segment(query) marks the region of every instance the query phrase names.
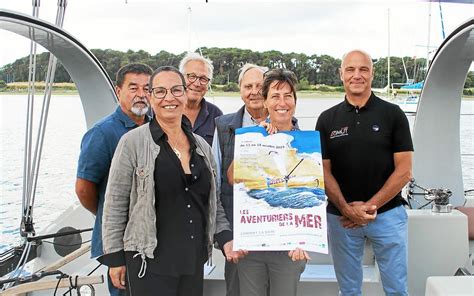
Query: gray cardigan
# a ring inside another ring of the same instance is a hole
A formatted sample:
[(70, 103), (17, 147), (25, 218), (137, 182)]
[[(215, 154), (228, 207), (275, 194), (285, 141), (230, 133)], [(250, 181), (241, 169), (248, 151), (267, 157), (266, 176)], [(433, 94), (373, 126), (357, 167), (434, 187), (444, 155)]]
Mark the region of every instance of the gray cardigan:
[[(153, 253), (157, 245), (154, 176), (155, 161), (160, 151), (160, 147), (153, 140), (148, 123), (125, 134), (119, 142), (112, 160), (106, 191), (103, 215), (102, 234), (104, 253), (108, 254), (120, 251), (137, 251), (142, 258), (142, 268), (138, 277), (143, 277), (146, 271), (146, 257), (153, 258)], [(209, 214), (207, 220), (207, 243), (209, 259), (212, 255), (213, 234), (226, 230), (230, 230), (230, 226), (221, 204), (216, 186), (216, 166), (210, 147), (202, 137), (195, 135), (197, 147), (195, 152), (203, 157), (208, 168), (213, 175), (211, 179), (211, 189), (209, 195)]]

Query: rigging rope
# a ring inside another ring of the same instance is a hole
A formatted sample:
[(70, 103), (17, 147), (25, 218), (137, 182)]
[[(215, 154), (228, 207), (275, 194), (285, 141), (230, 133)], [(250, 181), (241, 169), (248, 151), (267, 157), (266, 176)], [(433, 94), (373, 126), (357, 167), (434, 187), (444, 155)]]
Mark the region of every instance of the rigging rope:
[[(29, 64), (28, 87), (27, 110), (26, 124), (24, 157), (23, 180), (22, 205), (22, 214), (24, 217), (28, 217), (30, 200), (29, 183), (30, 183), (29, 176), (31, 169), (31, 156), (32, 134), (32, 128), (34, 104), (35, 84), (34, 86), (36, 75), (36, 44), (31, 37), (30, 48)], [(33, 11), (32, 13), (34, 17), (38, 17), (40, 2), (39, 0), (33, 0)], [(30, 35), (34, 35), (32, 28), (29, 28)]]
[[(20, 258), (15, 268), (10, 274), (7, 280), (7, 281), (20, 276), (29, 255), (31, 247), (32, 242), (27, 242)], [(15, 282), (11, 282), (6, 284), (0, 289), (0, 291), (2, 291), (11, 287), (14, 283)]]
[[(56, 70), (57, 58), (50, 52), (46, 81), (43, 103), (36, 145), (33, 163), (33, 169), (30, 176), (30, 193), (31, 191), (30, 202), (27, 213), (32, 216), (36, 189), (39, 169), (46, 128), (53, 85)], [(64, 19), (67, 0), (58, 0), (58, 6), (55, 24), (59, 27), (63, 26)]]
[[(57, 60), (51, 53), (50, 56), (47, 74), (45, 92), (34, 154), (33, 163), (32, 160), (32, 146), (33, 122), (34, 104), (36, 71), (36, 52), (37, 48), (34, 39), (34, 29), (30, 28), (31, 41), (30, 46), (28, 85), (28, 94), (24, 157), (23, 178), (22, 205), (22, 215), (21, 230), (26, 238), (34, 236), (33, 221), (33, 210), (37, 180), (48, 114), (53, 82), (56, 70)], [(32, 242), (26, 241), (21, 257), (16, 267), (10, 275), (10, 278), (20, 275), (28, 261)], [(67, 5), (67, 0), (58, 0), (58, 6), (55, 24), (61, 28), (64, 21), (65, 10)], [(39, 17), (40, 0), (32, 0), (33, 12), (34, 17)], [(10, 287), (11, 284), (5, 285)]]

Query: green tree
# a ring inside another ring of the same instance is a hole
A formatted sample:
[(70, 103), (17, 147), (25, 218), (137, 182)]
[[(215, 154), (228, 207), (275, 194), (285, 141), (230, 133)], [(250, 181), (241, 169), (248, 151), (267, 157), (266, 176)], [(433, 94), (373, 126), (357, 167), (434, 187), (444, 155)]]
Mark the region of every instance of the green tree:
[[(213, 61), (214, 69), (214, 83), (224, 85), (230, 82), (238, 82), (238, 70), (246, 63), (251, 63), (272, 68), (285, 68), (294, 72), (297, 76), (302, 87), (308, 87), (312, 85), (342, 86), (338, 71), (341, 60), (327, 55), (308, 55), (301, 53), (284, 53), (274, 50), (259, 52), (247, 49), (231, 48), (201, 47), (202, 54)], [(124, 52), (111, 49), (92, 49), (91, 51), (101, 63), (109, 76), (113, 79), (119, 68), (127, 63), (138, 62), (148, 64), (154, 69), (160, 66), (169, 65), (177, 67), (185, 52), (176, 54), (161, 50), (153, 55), (143, 50), (134, 51), (130, 50)], [(28, 80), (28, 69), (29, 57), (24, 57), (0, 68), (0, 79), (8, 82)], [(416, 82), (424, 79), (425, 59), (403, 58), (410, 79), (414, 78)], [(387, 58), (374, 59), (375, 74), (373, 87), (384, 87), (387, 83)], [(406, 76), (401, 57), (391, 57), (391, 82), (406, 82)], [(49, 57), (49, 53), (42, 53), (37, 55), (37, 71), (36, 80), (40, 81), (45, 79)], [(59, 62), (56, 72), (55, 82), (70, 82), (71, 78), (63, 66)], [(474, 77), (471, 72), (466, 79), (466, 87), (473, 87)]]
[(300, 90), (311, 90), (311, 87), (308, 80), (306, 78), (302, 78), (304, 79), (299, 80), (299, 82), (297, 86), (297, 89)]
[(464, 86), (464, 88), (474, 88), (474, 71), (469, 71), (466, 78)]
[(225, 85), (222, 89), (224, 90), (222, 91), (229, 92), (238, 92), (240, 89), (237, 83), (233, 82), (229, 82), (229, 83)]

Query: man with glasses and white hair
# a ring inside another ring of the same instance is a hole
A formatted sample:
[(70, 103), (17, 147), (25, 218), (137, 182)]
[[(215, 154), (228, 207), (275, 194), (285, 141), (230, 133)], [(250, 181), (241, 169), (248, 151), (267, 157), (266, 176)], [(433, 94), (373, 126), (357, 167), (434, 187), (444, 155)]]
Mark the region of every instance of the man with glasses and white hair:
[(212, 61), (204, 57), (197, 53), (192, 53), (190, 52), (184, 56), (180, 63), (179, 68), (180, 72), (184, 75), (186, 83), (186, 94), (188, 98), (185, 108), (184, 114), (190, 121), (192, 125), (192, 131), (201, 136), (211, 145), (213, 140), (215, 126), (214, 119), (224, 113), (212, 103), (206, 101), (204, 97), (206, 95), (208, 88), (213, 76), (213, 70)]
[[(84, 136), (81, 143), (81, 149), (77, 171), (77, 178), (75, 186), (76, 193), (82, 205), (96, 216), (92, 237), (91, 256), (93, 258), (103, 255), (102, 238), (102, 218), (106, 187), (112, 158), (120, 138), (129, 131), (149, 121), (146, 115), (149, 109), (149, 80), (153, 70), (148, 66), (143, 64), (135, 63), (126, 65), (119, 69), (116, 76), (116, 94), (119, 100), (119, 105), (115, 112), (104, 118), (94, 125)], [(112, 285), (109, 276), (109, 289), (110, 295), (125, 295), (122, 291)]]
[[(223, 207), (227, 217), (233, 229), (233, 186), (228, 182), (227, 175), (227, 171), (233, 160), (234, 154), (235, 130), (242, 127), (254, 126), (265, 120), (269, 114), (264, 106), (261, 92), (263, 81), (263, 74), (269, 69), (252, 64), (245, 64), (240, 70), (238, 81), (239, 83), (241, 97), (245, 105), (240, 108), (237, 112), (221, 116), (216, 119), (216, 130), (212, 147), (214, 156), (217, 164), (218, 186), (220, 186), (220, 196)], [(216, 239), (223, 250), (227, 260), (225, 267), (225, 276), (227, 291), (227, 296), (236, 296), (240, 295), (239, 282), (235, 263), (237, 263), (239, 258), (244, 253), (232, 251), (232, 245), (233, 235), (231, 231), (223, 231), (215, 235)]]

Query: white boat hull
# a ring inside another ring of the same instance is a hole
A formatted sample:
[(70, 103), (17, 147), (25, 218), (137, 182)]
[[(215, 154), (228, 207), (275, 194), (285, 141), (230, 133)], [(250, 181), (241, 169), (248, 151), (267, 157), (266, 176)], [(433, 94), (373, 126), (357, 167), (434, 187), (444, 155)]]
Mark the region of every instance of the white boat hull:
[[(459, 267), (466, 266), (469, 258), (469, 243), (467, 235), (467, 216), (456, 210), (447, 214), (434, 213), (429, 210), (408, 210), (408, 239), (409, 253), (408, 278), (410, 295), (425, 295), (425, 287), (427, 278), (431, 276), (452, 276)], [(338, 290), (331, 259), (329, 255), (311, 253), (312, 260), (308, 264), (299, 284), (298, 295), (336, 295)], [(212, 261), (215, 267), (205, 269), (204, 295), (209, 296), (225, 295), (224, 268), (224, 258), (219, 250), (214, 250)], [(371, 247), (369, 242), (366, 247), (364, 262), (363, 295), (383, 295), (382, 286), (379, 273)], [(91, 226), (93, 222), (93, 217), (77, 203), (54, 222), (46, 232), (54, 232), (66, 225), (83, 228)], [(72, 276), (85, 276), (98, 265), (97, 261), (89, 258), (91, 253), (88, 253), (59, 269)], [(39, 256), (33, 263), (33, 270), (37, 270), (51, 264), (61, 258), (50, 244), (42, 244)], [(96, 295), (107, 295), (107, 284), (95, 285)], [(106, 269), (103, 265), (92, 275), (106, 275)], [(30, 295), (51, 295), (51, 291), (35, 292)], [(83, 241), (89, 240), (90, 234), (83, 235)]]

